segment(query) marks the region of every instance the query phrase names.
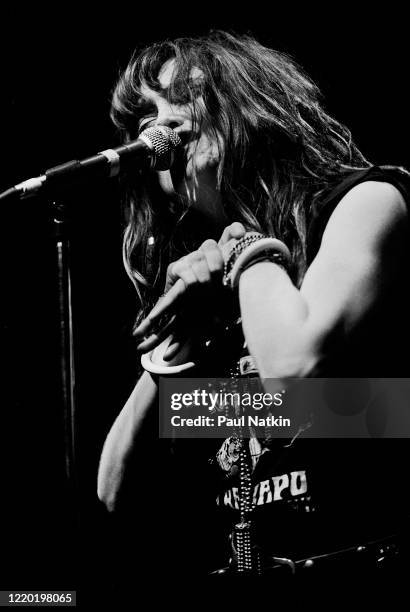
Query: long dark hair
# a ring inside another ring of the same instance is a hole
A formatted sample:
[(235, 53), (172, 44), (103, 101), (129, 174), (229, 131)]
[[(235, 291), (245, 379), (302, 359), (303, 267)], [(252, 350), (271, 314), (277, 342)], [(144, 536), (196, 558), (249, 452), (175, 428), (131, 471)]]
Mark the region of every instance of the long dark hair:
[[(138, 131), (140, 87), (143, 82), (156, 91), (160, 89), (157, 77), (160, 69), (167, 60), (175, 58), (175, 68), (168, 96), (174, 102), (192, 101), (194, 119), (202, 129), (212, 132), (217, 141), (222, 137), (218, 178), (224, 208), (228, 218), (242, 222), (245, 226), (281, 238), (292, 251), (292, 276), (296, 284), (300, 283), (306, 269), (306, 234), (310, 211), (317, 198), (353, 169), (364, 168), (370, 165), (352, 141), (350, 131), (327, 114), (321, 105), (319, 89), (295, 62), (286, 54), (264, 47), (253, 38), (217, 31), (204, 37), (179, 39), (157, 43), (134, 55), (114, 90), (111, 117), (126, 139), (136, 138)], [(173, 252), (175, 232), (178, 220), (185, 214), (185, 210), (176, 215), (161, 204), (161, 215), (158, 210), (162, 196), (156, 189), (155, 184), (140, 186), (127, 184), (127, 225), (124, 237), (124, 261), (128, 274), (135, 284), (143, 307), (149, 307), (163, 289), (164, 270)], [(196, 105), (190, 74), (194, 67), (202, 69), (201, 90), (202, 106)]]

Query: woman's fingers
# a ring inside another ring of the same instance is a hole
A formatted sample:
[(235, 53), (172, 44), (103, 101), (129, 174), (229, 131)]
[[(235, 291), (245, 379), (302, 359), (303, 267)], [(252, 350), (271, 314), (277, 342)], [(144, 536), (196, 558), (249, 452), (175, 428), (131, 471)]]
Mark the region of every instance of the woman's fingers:
[(186, 334), (180, 334), (179, 335), (177, 331), (173, 333), (173, 338), (171, 342), (168, 346), (163, 356), (164, 361), (170, 361), (180, 352), (182, 348), (186, 343), (188, 339)]
[(193, 255), (190, 261), (191, 269), (194, 275), (197, 284), (204, 284), (210, 281), (211, 275), (207, 260), (206, 254), (202, 251), (198, 250)]
[(211, 278), (214, 277), (223, 271), (224, 262), (220, 247), (218, 245), (215, 240), (208, 240), (203, 243), (199, 249), (204, 255), (207, 263)]
[[(204, 303), (202, 291), (196, 295), (193, 289), (202, 289), (212, 284), (215, 289), (214, 281), (222, 276), (224, 260), (238, 240), (247, 233), (242, 223), (236, 222), (226, 227), (218, 244), (215, 240), (207, 240), (200, 246), (198, 250), (183, 257), (169, 266), (167, 273), (167, 284), (168, 290), (134, 332), (136, 338), (142, 338), (142, 342), (137, 346), (140, 351), (148, 352), (160, 344), (171, 331), (175, 333), (175, 341), (168, 347), (165, 358), (170, 359), (179, 351), (183, 339), (178, 337), (175, 321), (176, 317), (176, 309), (180, 307), (182, 297), (186, 294), (193, 298), (192, 302), (183, 302), (188, 308), (183, 319), (186, 324), (192, 317), (194, 321)], [(162, 319), (166, 318), (164, 325)]]
[(198, 250), (184, 257), (170, 265), (168, 269), (168, 284), (172, 283), (166, 294), (161, 298), (148, 315), (137, 328), (133, 334), (137, 337), (145, 337), (152, 333), (153, 329), (160, 323), (160, 319), (168, 314), (172, 314), (180, 304), (181, 297), (186, 293), (191, 291), (195, 288), (204, 287), (212, 281), (216, 275), (221, 275), (223, 268), (223, 257), (219, 245), (213, 240), (206, 240)]
[(150, 335), (137, 345), (137, 350), (143, 353), (150, 352), (160, 344), (166, 338), (172, 333), (174, 328), (176, 324), (176, 315), (172, 315), (174, 316), (168, 321), (166, 325), (160, 329), (156, 331)]
[(134, 336), (138, 337), (147, 335), (152, 328), (165, 313), (175, 308), (179, 300), (179, 299), (186, 290), (186, 285), (183, 279), (179, 278), (175, 284), (171, 288), (166, 295), (161, 298), (148, 315), (139, 325), (134, 332)]
[(211, 277), (207, 266), (205, 257), (201, 257), (196, 261), (189, 264), (185, 263), (184, 267), (174, 273), (179, 275), (178, 279), (171, 287), (168, 291), (157, 303), (145, 319), (141, 323), (134, 332), (134, 336), (139, 337), (146, 336), (164, 315), (172, 313), (176, 309), (180, 302), (181, 297), (185, 294), (187, 290), (198, 283), (205, 282)]
[(232, 239), (238, 240), (244, 236), (246, 232), (245, 228), (241, 222), (235, 222), (225, 228), (219, 241), (219, 246), (223, 246), (227, 242)]

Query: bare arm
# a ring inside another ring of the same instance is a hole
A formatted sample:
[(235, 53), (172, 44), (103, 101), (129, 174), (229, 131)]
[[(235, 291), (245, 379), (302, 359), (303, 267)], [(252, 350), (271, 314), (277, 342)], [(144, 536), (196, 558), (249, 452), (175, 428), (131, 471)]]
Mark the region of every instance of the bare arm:
[(115, 421), (106, 439), (101, 456), (98, 474), (98, 497), (106, 506), (108, 510), (112, 511), (116, 509), (118, 499), (125, 480), (129, 474), (132, 457), (143, 424), (156, 402), (157, 396), (157, 385), (149, 373), (145, 372), (141, 377), (136, 385), (127, 402)]
[[(158, 386), (157, 379), (148, 372), (144, 372), (138, 381), (128, 400), (115, 421), (106, 439), (101, 456), (98, 474), (98, 497), (106, 506), (109, 511), (117, 510), (123, 493), (127, 491), (127, 484), (135, 488), (136, 478), (140, 479), (146, 463), (143, 454), (146, 450), (147, 443), (154, 443), (158, 435)], [(191, 345), (187, 343), (179, 347), (172, 359), (164, 362), (162, 358), (163, 353), (167, 346), (175, 340), (171, 334), (162, 344), (152, 352), (151, 359), (157, 365), (172, 366), (187, 362)]]
[(389, 283), (397, 272), (405, 242), (407, 220), (405, 203), (398, 190), (390, 184), (369, 181), (353, 188), (341, 201), (331, 216), (324, 233), (320, 250), (307, 272), (300, 290), (293, 285), (285, 272), (273, 263), (263, 262), (250, 267), (240, 277), (240, 302), (244, 333), (251, 353), (255, 358), (262, 378), (278, 378), (306, 376), (335, 347), (346, 338), (349, 333), (356, 328), (371, 309), (384, 295)]

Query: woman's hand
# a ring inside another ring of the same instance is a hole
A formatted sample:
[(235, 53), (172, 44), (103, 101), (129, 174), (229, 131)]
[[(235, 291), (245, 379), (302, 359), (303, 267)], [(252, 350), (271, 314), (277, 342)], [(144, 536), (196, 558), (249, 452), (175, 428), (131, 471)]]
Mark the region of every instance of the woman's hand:
[(223, 303), (226, 299), (226, 290), (222, 284), (224, 263), (233, 245), (245, 235), (246, 231), (242, 223), (236, 222), (225, 228), (218, 243), (214, 240), (207, 240), (195, 251), (170, 264), (167, 273), (165, 293), (152, 310), (135, 331), (137, 339), (142, 338), (138, 348), (141, 352), (148, 352), (157, 346), (172, 333), (174, 341), (170, 344), (165, 356), (169, 360), (176, 354), (182, 342), (187, 340), (188, 336), (197, 336), (205, 331), (212, 323), (219, 311), (223, 309)]

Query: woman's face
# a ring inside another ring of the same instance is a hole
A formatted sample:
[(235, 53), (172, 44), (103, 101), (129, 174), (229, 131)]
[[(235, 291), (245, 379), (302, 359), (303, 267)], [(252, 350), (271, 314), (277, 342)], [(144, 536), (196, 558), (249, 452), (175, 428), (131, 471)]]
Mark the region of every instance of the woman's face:
[[(165, 62), (158, 74), (158, 78), (162, 91), (158, 92), (151, 89), (144, 82), (141, 87), (141, 117), (139, 125), (140, 131), (152, 126), (163, 125), (170, 127), (178, 134), (182, 142), (182, 149), (181, 154), (176, 156), (176, 160), (170, 170), (158, 172), (158, 180), (161, 188), (170, 200), (177, 201), (188, 199), (194, 209), (209, 221), (224, 227), (226, 221), (217, 184), (217, 173), (220, 156), (218, 144), (215, 137), (194, 125), (193, 118), (193, 103), (175, 104), (167, 100), (167, 90), (172, 81), (176, 62), (172, 59)], [(194, 68), (191, 73), (192, 84), (195, 89), (195, 81), (199, 85), (203, 75), (202, 71), (198, 68)], [(204, 107), (202, 97), (199, 93), (194, 103), (200, 109)]]

